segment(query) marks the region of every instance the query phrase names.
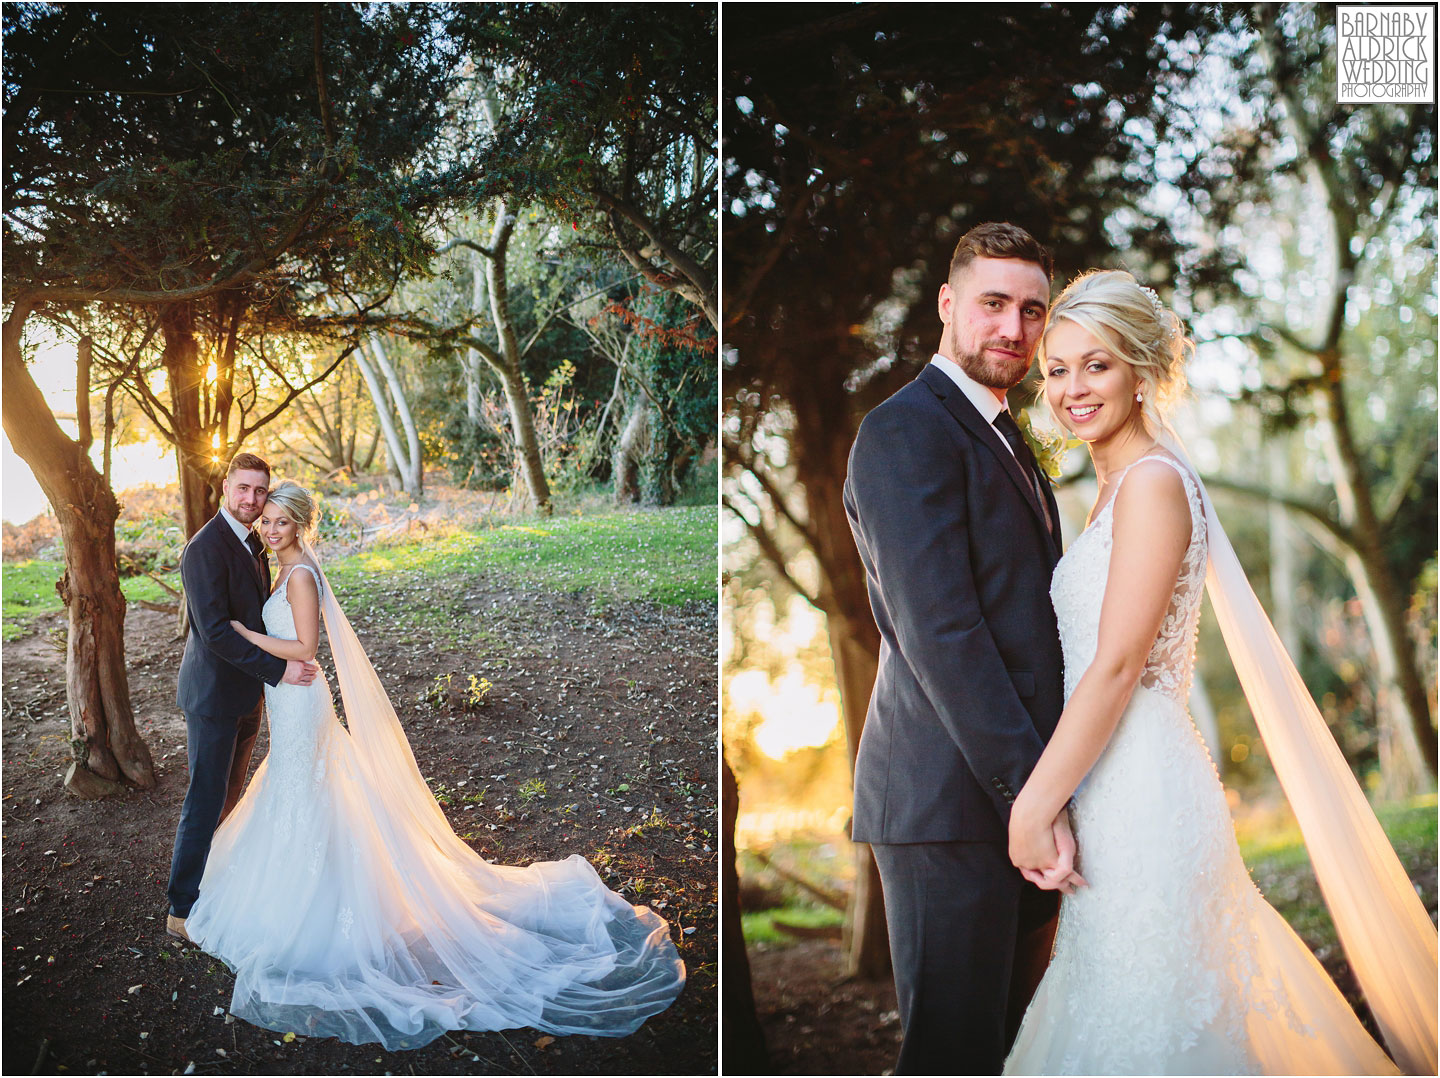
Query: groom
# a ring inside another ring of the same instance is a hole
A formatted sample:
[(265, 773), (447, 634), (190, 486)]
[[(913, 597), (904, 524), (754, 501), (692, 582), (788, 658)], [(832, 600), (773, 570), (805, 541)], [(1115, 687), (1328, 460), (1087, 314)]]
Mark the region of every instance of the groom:
[(250, 528), (264, 508), (270, 483), (270, 466), (257, 455), (241, 452), (230, 461), (220, 511), (189, 540), (182, 554), (181, 573), (190, 629), (180, 667), (176, 699), (186, 718), (189, 782), (176, 834), (168, 890), (167, 933), (189, 940), (184, 923), (197, 896), (214, 831), (239, 800), (259, 727), (264, 683), (310, 684), (319, 670), (315, 664), (273, 657), (246, 641), (228, 624), (232, 618), (255, 630), (264, 632), (261, 610), (271, 588), (267, 555), (259, 538)]
[[(1006, 855), (1009, 809), (1055, 728), (1063, 705), (1062, 656), (1048, 586), (1061, 547), (1056, 503), (1006, 405), (1006, 391), (1024, 378), (1039, 343), (1049, 299), (1052, 257), (1028, 232), (1012, 224), (977, 225), (958, 241), (938, 302), (943, 331), (938, 352), (914, 381), (865, 416), (850, 455), (844, 498), (882, 640), (878, 670), (854, 770), (853, 840), (871, 844), (883, 887), (904, 1037), (896, 1074), (998, 1073), (1049, 958), (1058, 907), (1058, 894), (1027, 883)], [(1069, 878), (1075, 848), (1064, 813), (1055, 825), (1056, 854), (1046, 882), (1053, 889)]]

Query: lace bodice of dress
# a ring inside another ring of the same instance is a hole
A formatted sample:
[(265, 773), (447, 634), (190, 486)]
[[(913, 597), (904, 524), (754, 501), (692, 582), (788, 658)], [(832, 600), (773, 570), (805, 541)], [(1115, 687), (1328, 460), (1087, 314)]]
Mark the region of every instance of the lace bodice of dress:
[(267, 634), (281, 639), (292, 640), (298, 639), (293, 610), (289, 602), (287, 591), (290, 577), (296, 569), (302, 569), (315, 578), (317, 588), (323, 587), (318, 573), (310, 565), (300, 562), (287, 570), (277, 583), (262, 609), (262, 617)]
[(1064, 654), (1066, 699), (1094, 658), (1103, 598), (1108, 580), (1113, 542), (1113, 508), (1127, 474), (1139, 464), (1158, 460), (1174, 468), (1182, 479), (1191, 513), (1191, 536), (1167, 611), (1139, 682), (1183, 703), (1189, 692), (1199, 614), (1207, 564), (1205, 514), (1197, 483), (1185, 467), (1165, 450), (1156, 450), (1135, 461), (1118, 476), (1113, 494), (1059, 562), (1052, 579), (1051, 592)]

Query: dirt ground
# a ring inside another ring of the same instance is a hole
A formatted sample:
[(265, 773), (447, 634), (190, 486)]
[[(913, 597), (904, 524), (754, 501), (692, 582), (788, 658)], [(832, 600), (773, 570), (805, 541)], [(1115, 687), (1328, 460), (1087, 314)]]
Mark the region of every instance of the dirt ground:
[(748, 949), (757, 1011), (766, 1040), (767, 1053), (774, 1073), (785, 1075), (891, 1074), (899, 1053), (901, 1029), (893, 984), (889, 978), (875, 982), (842, 980), (842, 954), (839, 942), (815, 939), (783, 947), (754, 946)]
[[(702, 1074), (715, 1072), (717, 995), (715, 712), (716, 608), (712, 602), (669, 608), (641, 602), (617, 603), (596, 614), (587, 596), (549, 592), (503, 578), (469, 574), (440, 582), (414, 601), (446, 603), (459, 623), (485, 626), (480, 654), (424, 632), (406, 634), (398, 618), (351, 610), (352, 620), (391, 695), (421, 767), (457, 832), (488, 859), (513, 865), (583, 853), (613, 889), (667, 918), (689, 974), (680, 1000), (629, 1038), (547, 1038), (533, 1030), (449, 1035), (418, 1051), (398, 1052), (280, 1034), (226, 1018), (234, 978), (221, 962), (164, 935), (165, 889), (174, 831), (186, 785), (184, 722), (173, 703), (180, 648), (173, 617), (131, 605), (126, 638), (137, 723), (155, 757), (158, 785), (114, 800), (87, 803), (64, 794), (60, 781), (69, 757), (63, 657), (47, 638), (62, 616), (42, 618), (32, 633), (3, 647), (3, 962), (3, 1073), (220, 1074)], [(467, 671), (494, 683), (481, 708), (467, 711), (462, 700)], [(458, 674), (438, 705), (419, 702), (440, 675)], [(543, 780), (545, 793), (522, 796), (522, 784)], [(253, 764), (268, 750), (263, 730)]]

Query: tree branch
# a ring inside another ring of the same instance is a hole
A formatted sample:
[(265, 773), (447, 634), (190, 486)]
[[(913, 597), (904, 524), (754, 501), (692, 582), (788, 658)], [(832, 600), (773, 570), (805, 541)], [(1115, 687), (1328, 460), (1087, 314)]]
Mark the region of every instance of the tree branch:
[(1435, 448), (1434, 431), (1429, 437), (1409, 439), (1404, 443), (1406, 452), (1397, 465), (1392, 466), (1391, 490), (1384, 504), (1379, 510), (1378, 515), (1382, 529), (1388, 531), (1394, 526), (1397, 516), (1405, 504), (1423, 467)]
[(435, 250), (436, 255), (442, 254), (461, 246), (474, 250), (486, 257), (493, 259), (496, 255), (491, 249), (487, 248), (476, 242), (462, 237), (456, 237)]
[[(612, 231), (623, 255), (632, 266), (655, 283), (674, 291), (680, 291), (701, 307), (714, 328), (719, 329), (718, 308), (713, 279), (694, 259), (663, 237), (653, 223), (629, 203), (598, 189), (593, 192), (596, 200), (608, 213)], [(655, 267), (635, 246), (627, 241), (618, 223), (621, 217), (645, 235), (657, 252), (669, 262), (691, 286), (689, 291), (676, 287), (675, 280)]]
[(818, 610), (826, 611), (818, 598), (810, 593), (790, 572), (784, 555), (775, 539), (762, 524), (753, 523), (736, 506), (728, 495), (722, 494), (722, 505), (741, 521), (754, 538), (766, 559), (794, 591)]
[(251, 434), (263, 427), (285, 410), (295, 397), (323, 381), (354, 351), (358, 344), (358, 340), (350, 342), (333, 362), (319, 375), (299, 387), (290, 387), (287, 379), (286, 384), (289, 394), (273, 409), (252, 425), (246, 426), (242, 416), (240, 428), (237, 438), (237, 444), (242, 443)]
[(1358, 540), (1350, 529), (1335, 519), (1323, 508), (1297, 498), (1290, 497), (1260, 486), (1222, 477), (1204, 476), (1203, 481), (1209, 488), (1223, 490), (1246, 497), (1281, 505), (1304, 518), (1317, 524), (1335, 539), (1352, 550), (1358, 550)]
[(818, 538), (806, 523), (802, 523), (791, 510), (777, 486), (758, 466), (759, 462), (755, 454), (735, 439), (728, 438), (723, 440), (724, 452), (755, 479), (770, 499), (774, 507), (803, 538), (814, 551), (822, 548)]

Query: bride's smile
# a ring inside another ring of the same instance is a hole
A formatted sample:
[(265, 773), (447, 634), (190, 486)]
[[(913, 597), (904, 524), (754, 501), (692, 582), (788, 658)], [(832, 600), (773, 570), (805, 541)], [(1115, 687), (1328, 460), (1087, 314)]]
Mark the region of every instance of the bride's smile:
[(262, 512), (259, 521), (259, 532), (266, 545), (279, 556), (282, 552), (295, 545), (298, 531), (297, 524), (282, 512), (267, 510)]

